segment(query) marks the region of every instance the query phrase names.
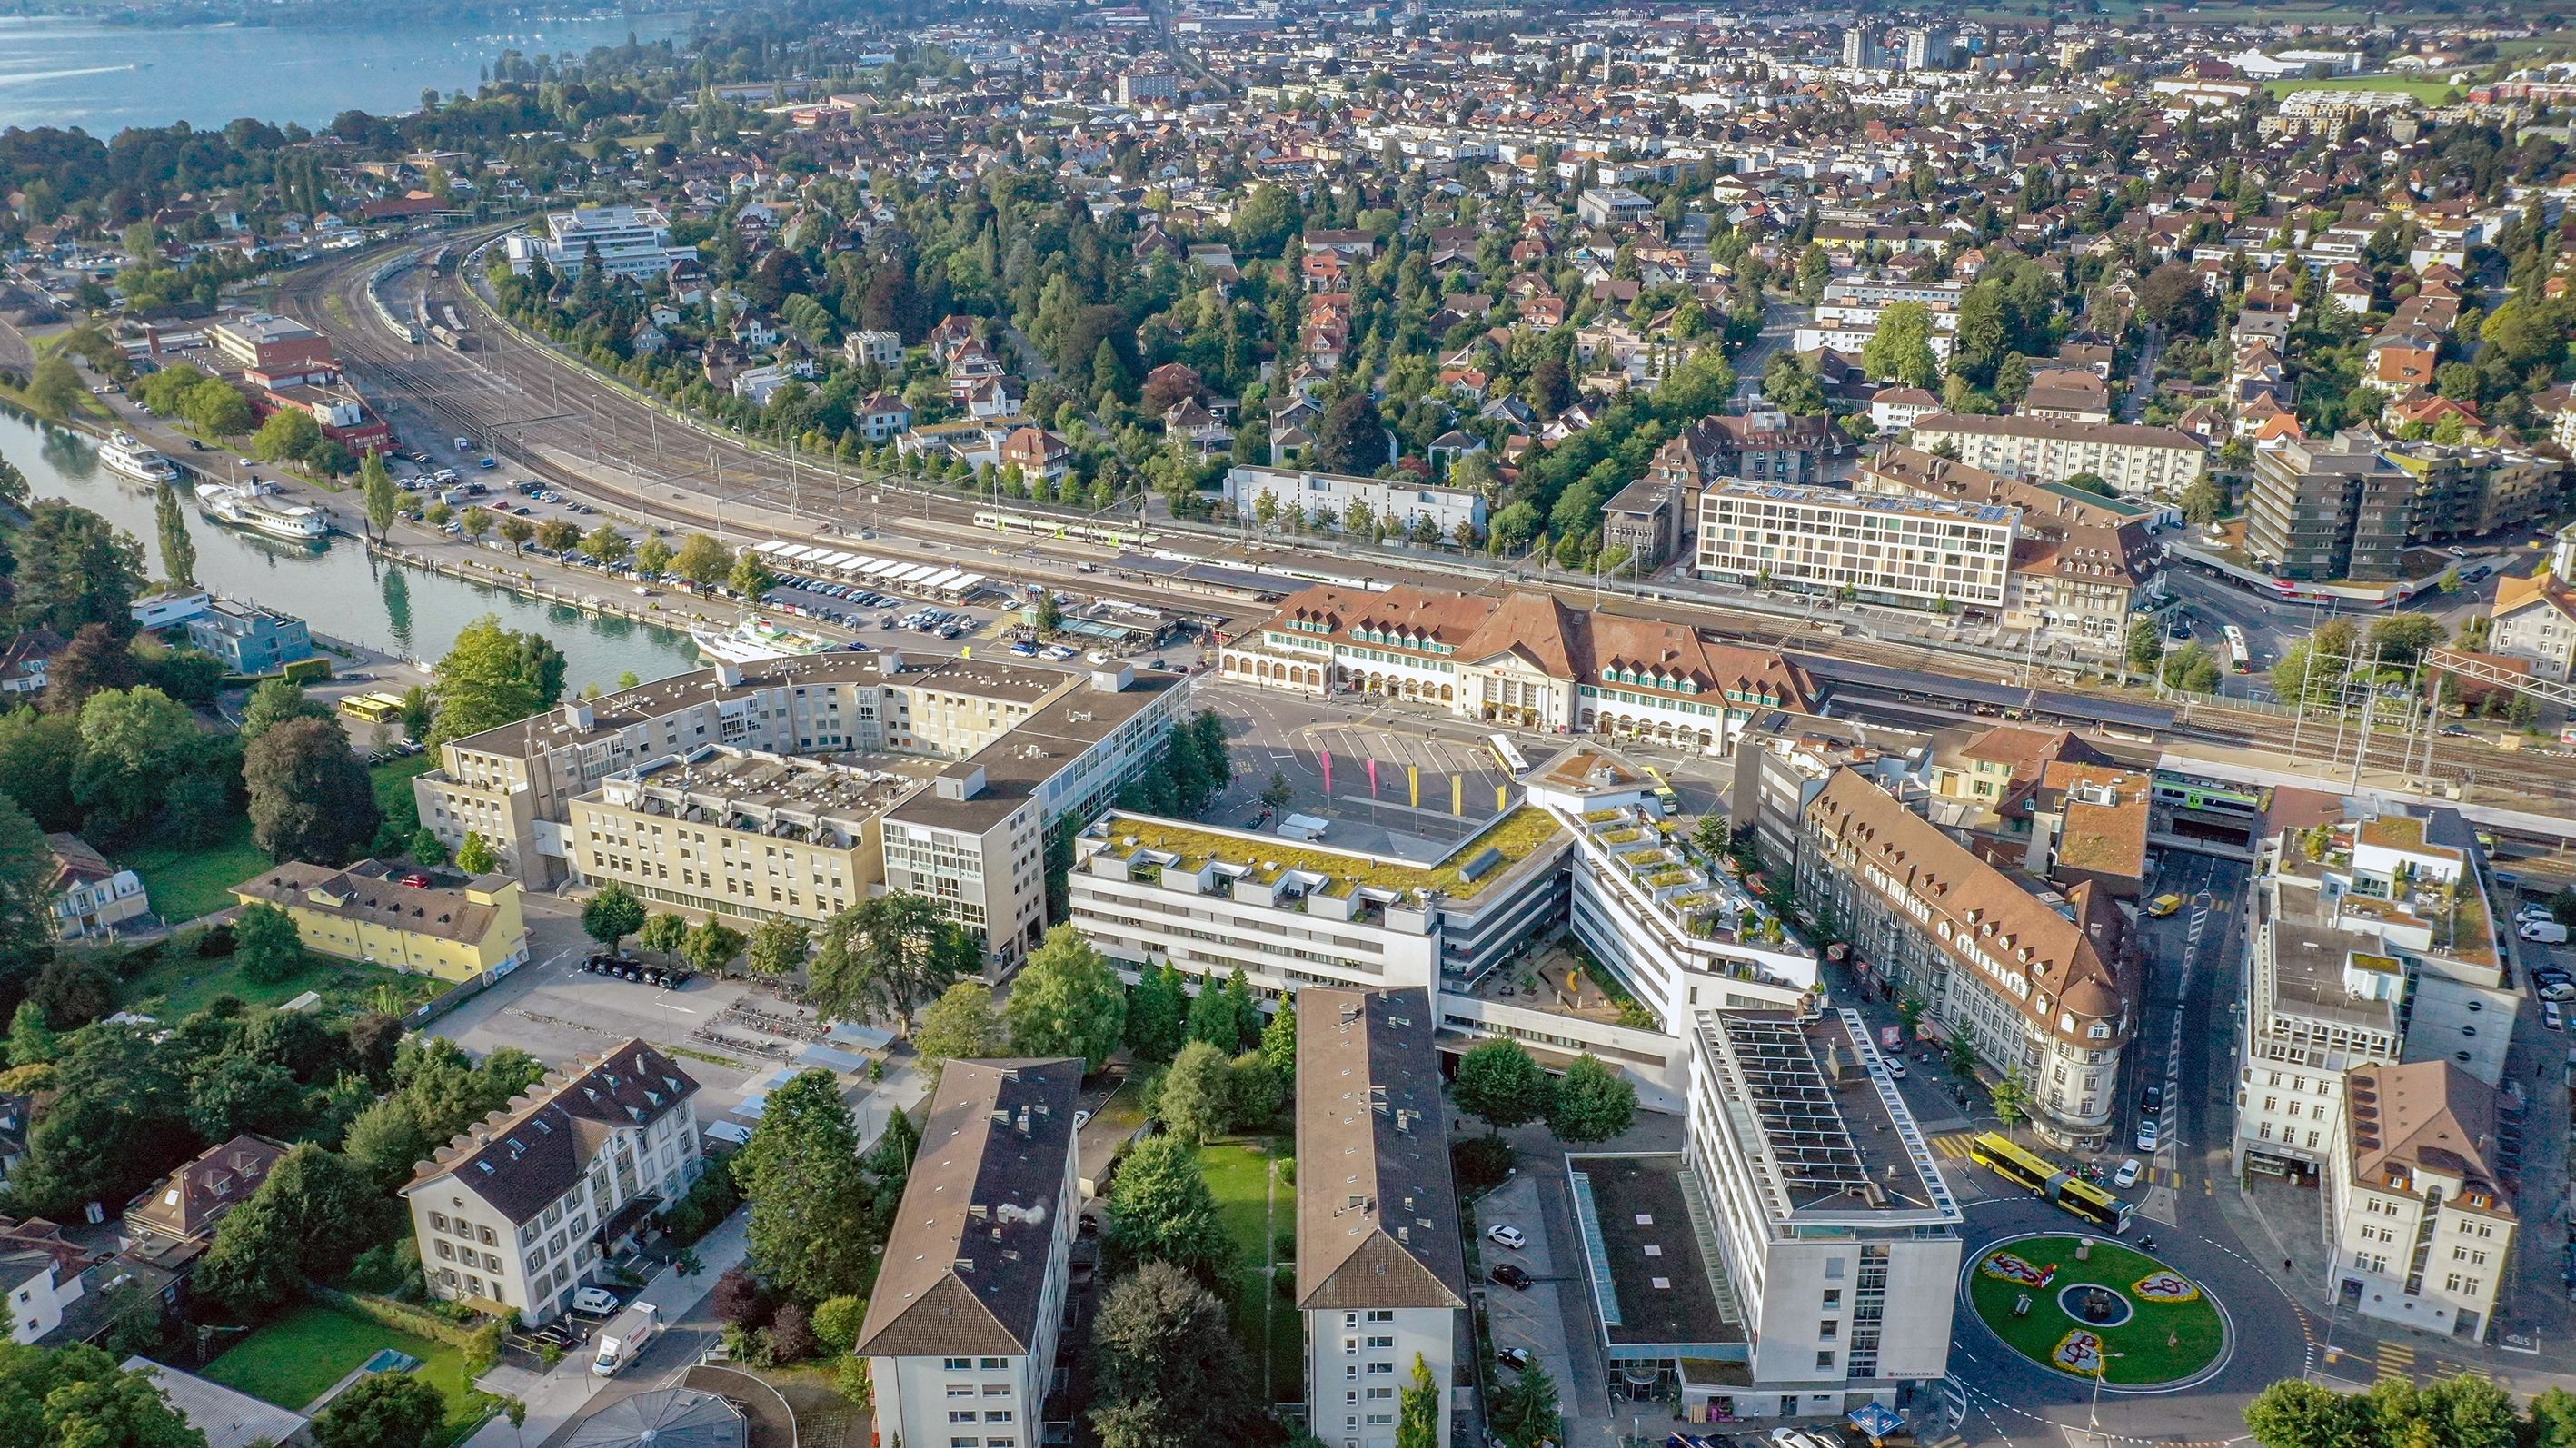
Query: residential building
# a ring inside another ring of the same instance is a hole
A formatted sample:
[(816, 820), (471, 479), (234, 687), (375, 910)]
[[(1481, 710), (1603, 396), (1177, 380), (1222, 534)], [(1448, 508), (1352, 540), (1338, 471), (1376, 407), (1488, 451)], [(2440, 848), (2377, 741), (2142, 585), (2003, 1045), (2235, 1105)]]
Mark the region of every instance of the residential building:
[(0, 696), (37, 694), (46, 687), (50, 662), (67, 647), (66, 641), (49, 626), (41, 624), (14, 634), (4, 650), (0, 650)]
[(402, 1189), (430, 1294), (486, 1312), (514, 1311), (529, 1325), (548, 1321), (565, 1311), (576, 1288), (603, 1276), (609, 1260), (636, 1240), (654, 1212), (680, 1200), (704, 1167), (694, 1100), (699, 1084), (658, 1048), (630, 1038), (604, 1053), (551, 1072), (529, 1092), (438, 1150)]
[(1855, 972), (1925, 1002), (1925, 1022), (1944, 1035), (1964, 1038), (1995, 1074), (2015, 1073), (2030, 1092), (2030, 1124), (2043, 1138), (2072, 1149), (2094, 1150), (2106, 1143), (2117, 1108), (2120, 1056), (2134, 1027), (2134, 972), (2126, 968), (2122, 918), (2107, 893), (2088, 883), (2044, 897), (1953, 839), (1872, 780), (1846, 768), (1836, 773), (1807, 805), (1796, 862), (1798, 897), (1819, 914), (1829, 909), (1849, 941)]
[(1081, 1212), (1076, 1121), (1083, 1064), (1079, 1059), (951, 1060), (941, 1072), (854, 1352), (869, 1361), (880, 1441), (952, 1448), (1036, 1448), (1065, 1321), (1072, 1245)]
[[(1044, 827), (1072, 813), (1087, 818), (1120, 785), (1150, 763), (1187, 693), (1176, 674), (1116, 670), (1087, 674), (985, 658), (911, 659), (891, 649), (861, 654), (844, 651), (717, 666), (553, 710), (442, 746), (440, 767), (414, 781), (421, 823), (455, 849), (469, 830), (480, 834), (500, 852), (503, 870), (545, 886), (569, 876), (564, 830), (573, 804), (611, 775), (715, 745), (772, 755), (894, 755), (894, 761), (842, 761), (902, 773), (906, 756), (957, 762), (988, 754), (988, 777), (1036, 793)], [(1003, 743), (1019, 729), (1030, 728), (1029, 748), (1014, 752)]]
[(1631, 189), (1619, 186), (1588, 188), (1577, 197), (1577, 216), (1587, 226), (1610, 228), (1642, 224), (1654, 215), (1654, 203)]
[(2386, 460), (2413, 477), (2413, 493), (2408, 518), (2408, 541), (2421, 544), (2477, 537), (2532, 525), (2558, 512), (2567, 492), (2564, 462), (2519, 448), (2447, 445), (2425, 442), (2396, 442), (2383, 448)]
[(2030, 481), (2055, 484), (2087, 472), (2104, 479), (2121, 497), (2175, 499), (2207, 470), (2208, 450), (2199, 439), (2174, 429), (2029, 416), (1986, 416), (1941, 413), (1916, 419), (1910, 431), (1910, 444), (1928, 451), (1950, 442), (1967, 465)]
[(54, 933), (64, 939), (115, 934), (119, 926), (150, 916), (150, 905), (145, 887), (134, 870), (117, 868), (77, 835), (61, 831), (46, 836), (56, 869), (51, 884)]
[[(1903, 1385), (1946, 1375), (1964, 1217), (1857, 1011), (1804, 1009), (1702, 1011), (1690, 1026), (1692, 1072), (1685, 1148), (1675, 1173), (1669, 1159), (1569, 1156), (1588, 1271), (1615, 1371), (1653, 1370), (1691, 1408), (1735, 1418), (1839, 1415), (1870, 1401), (1892, 1405)], [(1626, 1341), (1629, 1317), (1679, 1319), (1664, 1343)], [(1733, 1371), (1711, 1374), (1690, 1358), (1709, 1358)]]
[(206, 590), (194, 588), (172, 588), (153, 592), (135, 600), (129, 609), (139, 629), (149, 633), (181, 625), (207, 608), (213, 599)]
[(2520, 1221), (2505, 1180), (2516, 1170), (2509, 1133), (2514, 1114), (2505, 1095), (2446, 1060), (2362, 1067), (2350, 1073), (2350, 1099), (2339, 1148), (2328, 1157), (2327, 1197), (2335, 1307), (2459, 1340), (2482, 1341), (2492, 1328)]
[(1740, 482), (1714, 485), (1701, 497), (1696, 566), (1701, 576), (1913, 606), (2000, 608), (2005, 601), (2019, 510), (1903, 494), (1865, 494), (1826, 488)]
[(2555, 572), (2527, 577), (2505, 575), (2496, 582), (2487, 652), (2529, 662), (2534, 678), (2562, 683), (2576, 676), (2576, 593), (2569, 589), (2562, 574)]
[(874, 365), (890, 371), (901, 366), (904, 349), (900, 334), (890, 330), (860, 329), (846, 334), (842, 349), (844, 358), (851, 366)]
[(318, 953), (461, 983), (503, 975), (528, 960), (528, 933), (522, 913), (522, 883), (500, 874), (472, 876), (457, 884), (404, 882), (424, 875), (400, 864), (367, 858), (341, 869), (300, 862), (287, 863), (232, 888), (239, 904), (265, 903), (284, 910), (294, 921), (305, 947)]
[(209, 324), (205, 330), (206, 341), (225, 367), (248, 374), (257, 385), (288, 386), (305, 383), (327, 383), (338, 378), (338, 365), (328, 338), (299, 322), (260, 311)]
[(506, 255), (514, 271), (525, 275), (540, 258), (559, 276), (577, 275), (595, 252), (605, 270), (621, 278), (636, 279), (667, 273), (677, 262), (698, 260), (695, 248), (673, 246), (669, 226), (662, 213), (650, 207), (612, 205), (546, 213), (544, 236), (515, 231), (505, 240)]
[(128, 1241), (149, 1252), (175, 1247), (201, 1249), (211, 1243), (214, 1230), (225, 1216), (250, 1198), (288, 1149), (284, 1144), (246, 1133), (207, 1149), (125, 1204), (121, 1223)]
[(190, 643), (220, 660), (231, 675), (273, 674), (287, 664), (312, 656), (315, 650), (305, 621), (261, 606), (219, 597), (186, 623)]
[(1316, 986), (1301, 992), (1297, 1005), (1297, 1156), (1316, 1167), (1298, 1174), (1295, 1302), (1304, 1315), (1308, 1425), (1318, 1438), (1345, 1448), (1392, 1448), (1398, 1437), (1401, 1396), (1418, 1362), (1441, 1389), (1435, 1436), (1440, 1448), (1452, 1443), (1451, 1392), (1469, 1289), (1450, 1165), (1441, 1069), (1434, 1041), (1433, 991), (1418, 989), (1356, 989)]
[(921, 784), (918, 778), (825, 761), (708, 745), (686, 754), (664, 755), (602, 779), (596, 789), (573, 800), (565, 827), (566, 863), (574, 883), (621, 884), (639, 897), (751, 922), (777, 918), (816, 924), (865, 899), (882, 878), (881, 819), (884, 809)]
[(912, 426), (914, 414), (910, 406), (892, 392), (879, 390), (868, 397), (852, 414), (863, 438), (870, 443), (880, 443), (904, 433)]
[(1442, 540), (1455, 538), (1462, 524), (1471, 530), (1469, 536), (1481, 536), (1487, 525), (1487, 502), (1481, 491), (1444, 486), (1411, 478), (1379, 479), (1292, 469), (1237, 465), (1227, 471), (1223, 498), (1242, 517), (1304, 517), (1312, 527), (1343, 530), (1367, 531), (1373, 524), (1399, 536), (1422, 525), (1434, 530)]
[(1690, 628), (1648, 619), (1575, 610), (1552, 596), (1519, 592), (1496, 598), (1399, 586), (1382, 592), (1320, 584), (1291, 595), (1267, 621), (1239, 634), (1220, 651), (1219, 673), (1237, 681), (1320, 696), (1380, 695), (1425, 701), (1460, 716), (1546, 732), (1576, 732), (1655, 741), (1721, 755), (1751, 711), (1776, 707), (1814, 713), (1817, 689), (1803, 671), (1780, 655), (1726, 644)]
[(1651, 476), (1630, 482), (1603, 506), (1603, 542), (1605, 549), (1627, 549), (1629, 562), (1624, 571), (1638, 577), (1648, 576), (1679, 555), (1692, 527), (1697, 483)]
[(2416, 477), (2382, 455), (2376, 434), (2367, 429), (2349, 429), (2320, 440), (2293, 439), (2257, 450), (2247, 500), (2246, 552), (2280, 577), (2298, 580), (2394, 580), (2405, 576), (2403, 560)]
[(9, 1340), (21, 1344), (35, 1344), (55, 1335), (64, 1323), (66, 1312), (84, 1296), (88, 1285), (82, 1249), (63, 1236), (58, 1225), (36, 1218), (22, 1224), (0, 1217), (0, 1300), (6, 1303)]
[(120, 1366), (123, 1371), (143, 1374), (187, 1425), (204, 1435), (205, 1448), (313, 1448), (311, 1419), (228, 1387), (141, 1356), (129, 1356)]
[(1794, 484), (1827, 483), (1852, 450), (1852, 442), (1831, 416), (1794, 416), (1759, 401), (1746, 412), (1709, 415), (1691, 424), (1658, 449), (1650, 475), (1704, 488), (1727, 478)]
[(1166, 65), (1137, 65), (1126, 70), (1118, 77), (1117, 98), (1121, 105), (1140, 106), (1175, 100), (1180, 95), (1180, 78), (1177, 71)]

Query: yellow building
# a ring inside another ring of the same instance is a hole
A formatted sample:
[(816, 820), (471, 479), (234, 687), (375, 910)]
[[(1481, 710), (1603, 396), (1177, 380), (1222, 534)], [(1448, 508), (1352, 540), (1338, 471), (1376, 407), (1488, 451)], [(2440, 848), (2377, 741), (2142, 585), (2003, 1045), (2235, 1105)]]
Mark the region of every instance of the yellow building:
[(317, 953), (462, 982), (511, 970), (527, 960), (528, 940), (519, 881), (498, 875), (473, 876), (460, 886), (433, 885), (425, 874), (397, 864), (365, 859), (342, 870), (299, 862), (285, 864), (232, 889), (241, 904), (265, 903), (287, 911), (307, 948)]

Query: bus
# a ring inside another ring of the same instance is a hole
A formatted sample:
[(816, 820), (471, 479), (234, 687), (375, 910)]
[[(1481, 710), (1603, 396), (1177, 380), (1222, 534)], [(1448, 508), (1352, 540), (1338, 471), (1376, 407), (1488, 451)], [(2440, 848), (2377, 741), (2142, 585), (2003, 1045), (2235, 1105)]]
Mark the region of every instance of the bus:
[(2246, 637), (2241, 628), (2231, 623), (2221, 628), (2229, 663), (2233, 672), (2240, 675), (2249, 673), (2251, 668), (2251, 657)]
[(978, 511), (973, 518), (974, 526), (1008, 533), (1082, 541), (1123, 548), (1143, 548), (1155, 542), (1157, 535), (1140, 528), (1007, 511)]
[(1655, 783), (1655, 794), (1663, 816), (1669, 818), (1679, 813), (1679, 800), (1677, 794), (1661, 770), (1650, 764), (1643, 766), (1645, 772)]
[(384, 723), (398, 720), (404, 711), (404, 696), (383, 692), (372, 692), (344, 698), (338, 705), (340, 711), (364, 723)]
[(1515, 780), (1527, 773), (1529, 766), (1525, 758), (1507, 736), (1497, 733), (1489, 736), (1488, 743), (1500, 767)]
[(1995, 1133), (1982, 1133), (1971, 1140), (1970, 1159), (2080, 1218), (2109, 1229), (2115, 1235), (2126, 1232), (2133, 1206)]

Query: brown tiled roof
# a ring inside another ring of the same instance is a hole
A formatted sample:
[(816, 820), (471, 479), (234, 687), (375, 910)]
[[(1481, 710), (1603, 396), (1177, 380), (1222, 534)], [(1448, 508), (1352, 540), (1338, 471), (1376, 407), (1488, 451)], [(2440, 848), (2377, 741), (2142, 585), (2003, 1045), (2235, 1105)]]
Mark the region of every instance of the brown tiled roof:
[(127, 1204), (125, 1220), (170, 1238), (186, 1240), (211, 1230), (218, 1220), (254, 1192), (289, 1148), (270, 1139), (245, 1134), (206, 1150)]
[(1015, 1355), (1029, 1352), (1037, 1339), (1041, 1292), (1058, 1223), (1054, 1217), (1069, 1170), (1083, 1064), (1078, 1058), (951, 1060), (943, 1070), (855, 1350), (860, 1356)]
[(2495, 1200), (2489, 1211), (2507, 1218), (2515, 1214), (2496, 1186), (2497, 1174), (2488, 1157), (2498, 1138), (2499, 1097), (2497, 1091), (2446, 1060), (2357, 1068), (2347, 1076), (2346, 1132), (2353, 1155), (2353, 1180), (2366, 1185), (2417, 1193), (2412, 1174), (2419, 1169), (2462, 1178), (2464, 1196), (2478, 1191)]
[(646, 1127), (696, 1093), (699, 1085), (658, 1049), (632, 1038), (603, 1055), (577, 1062), (575, 1073), (551, 1073), (537, 1088), (450, 1142), (431, 1162), (419, 1164), (405, 1194), (452, 1177), (514, 1222), (526, 1222), (573, 1188), (614, 1129)]
[[(1952, 929), (1945, 948), (1964, 955), (1969, 945), (1999, 968), (2028, 980), (2029, 994), (2001, 991), (2035, 1025), (2065, 1040), (2116, 1047), (2126, 1036), (2124, 993), (2109, 957), (2119, 929), (2107, 898), (2086, 883), (2067, 893), (2076, 918), (2071, 921), (1860, 774), (1839, 768), (1807, 808), (1807, 818), (1827, 836), (1840, 840), (1862, 861)], [(2091, 1042), (2085, 1032), (2096, 1019), (2109, 1025), (2112, 1035), (2104, 1042)], [(2060, 1027), (2061, 1013), (2075, 1016), (2071, 1029)]]
[(1302, 1310), (1465, 1306), (1465, 1262), (1448, 1156), (1431, 1001), (1422, 989), (1370, 990), (1308, 986), (1297, 993), (1298, 1057), (1298, 1197), (1296, 1301)]

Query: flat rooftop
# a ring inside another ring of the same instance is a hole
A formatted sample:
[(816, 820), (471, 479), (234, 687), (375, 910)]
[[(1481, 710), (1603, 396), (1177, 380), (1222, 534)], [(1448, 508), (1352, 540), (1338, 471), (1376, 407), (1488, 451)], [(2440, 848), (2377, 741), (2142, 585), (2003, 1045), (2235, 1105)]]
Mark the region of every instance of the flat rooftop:
[(1808, 1223), (1868, 1224), (1876, 1217), (1895, 1227), (1901, 1218), (1958, 1221), (1960, 1214), (1913, 1118), (1888, 1076), (1856, 1012), (1830, 1010), (1808, 1015), (1786, 1010), (1728, 1010), (1703, 1013), (1699, 1027), (1719, 1067), (1718, 1096), (1735, 1123), (1737, 1139), (1761, 1147), (1756, 1173), (1769, 1185), (1776, 1228), (1792, 1231)]
[(764, 825), (771, 819), (830, 822), (851, 832), (920, 786), (928, 770), (907, 771), (709, 746), (685, 758), (670, 755), (645, 764), (627, 776), (604, 779), (597, 793), (602, 803), (654, 812), (657, 804), (674, 812), (704, 811), (710, 822), (735, 827)]
[(1731, 482), (1708, 488), (1703, 498), (1737, 498), (1786, 504), (1828, 507), (1852, 512), (1948, 519), (1986, 524), (2004, 524), (2016, 520), (2020, 511), (2007, 506), (1909, 494), (1860, 494), (1843, 489), (1803, 485)]
[(2279, 913), (2273, 925), (2272, 995), (2273, 1011), (2334, 1026), (2394, 1034), (2399, 1030), (2396, 1001), (2353, 996), (2346, 988), (2346, 968), (2357, 959), (2363, 968), (2402, 973), (2402, 964), (2386, 954), (2376, 936), (2335, 929), (2315, 921)]
[(1743, 1344), (1748, 1340), (1743, 1321), (1719, 1299), (1723, 1268), (1704, 1257), (1685, 1197), (1686, 1160), (1680, 1152), (1630, 1155), (1568, 1155), (1585, 1262), (1606, 1341), (1613, 1347), (1674, 1347), (1684, 1350)]
[(1291, 869), (1325, 877), (1321, 892), (1338, 898), (1363, 887), (1401, 893), (1423, 888), (1460, 900), (1471, 899), (1515, 875), (1516, 868), (1565, 833), (1545, 809), (1525, 804), (1493, 819), (1444, 858), (1429, 865), (1275, 836), (1112, 811), (1086, 830), (1114, 860), (1133, 861), (1141, 853), (1170, 857), (1160, 862), (1194, 872), (1210, 861), (1241, 867), (1242, 875), (1262, 884), (1273, 884)]
[[(947, 765), (941, 777), (965, 780), (981, 770), (982, 788), (960, 799), (924, 789), (892, 810), (889, 816), (929, 827), (985, 830), (1039, 790), (1071, 762), (1185, 682), (1181, 674), (1155, 671), (1131, 674), (1121, 670), (1091, 675), (1087, 684), (1060, 693), (975, 754)], [(942, 674), (924, 683), (907, 678), (903, 682), (936, 691), (949, 685), (953, 676)], [(1042, 672), (1060, 683), (1064, 676), (1051, 671), (1015, 671)], [(1122, 682), (1123, 687), (1103, 687), (1110, 680)]]

